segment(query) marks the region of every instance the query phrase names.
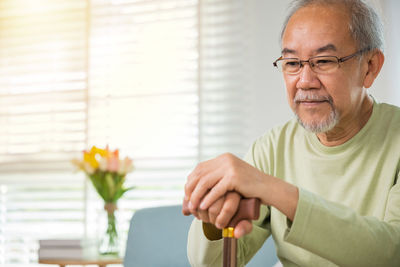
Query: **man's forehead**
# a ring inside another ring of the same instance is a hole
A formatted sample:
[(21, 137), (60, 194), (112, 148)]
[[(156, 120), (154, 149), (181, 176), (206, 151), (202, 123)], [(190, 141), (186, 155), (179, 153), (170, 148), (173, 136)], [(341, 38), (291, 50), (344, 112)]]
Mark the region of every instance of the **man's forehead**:
[[(313, 52), (314, 53), (316, 54), (328, 51), (337, 51), (337, 47), (333, 44), (331, 43), (329, 43), (323, 46), (319, 47), (315, 48)], [(296, 54), (300, 52), (295, 49), (290, 47), (284, 47), (281, 52), (281, 54)]]
[(349, 18), (348, 13), (337, 5), (330, 5), (326, 6), (318, 5), (310, 5), (302, 8), (295, 12), (288, 22), (282, 36), (282, 54), (291, 53), (300, 53), (315, 54), (326, 51), (336, 51), (354, 43), (349, 26)]

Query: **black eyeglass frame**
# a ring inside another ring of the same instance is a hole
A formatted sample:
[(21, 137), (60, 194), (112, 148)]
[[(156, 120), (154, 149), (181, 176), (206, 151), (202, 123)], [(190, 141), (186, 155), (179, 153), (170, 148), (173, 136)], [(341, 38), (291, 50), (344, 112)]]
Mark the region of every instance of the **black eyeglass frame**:
[(327, 56), (319, 56), (311, 57), (307, 60), (302, 60), (298, 58), (283, 58), (283, 56), (279, 57), (278, 59), (273, 62), (273, 66), (277, 68), (279, 70), (277, 63), (279, 61), (292, 59), (293, 60), (297, 60), (300, 64), (300, 66), (298, 71), (294, 73), (286, 73), (289, 74), (294, 75), (299, 73), (306, 62), (310, 65), (311, 68), (314, 72), (313, 66), (311, 66), (310, 61), (310, 60), (315, 59), (327, 57), (337, 58), (338, 67), (340, 67), (340, 63), (344, 62), (360, 54), (362, 54), (372, 49), (368, 48), (363, 48), (365, 49), (361, 49), (354, 53), (350, 55), (343, 57), (340, 58), (336, 56), (331, 55)]

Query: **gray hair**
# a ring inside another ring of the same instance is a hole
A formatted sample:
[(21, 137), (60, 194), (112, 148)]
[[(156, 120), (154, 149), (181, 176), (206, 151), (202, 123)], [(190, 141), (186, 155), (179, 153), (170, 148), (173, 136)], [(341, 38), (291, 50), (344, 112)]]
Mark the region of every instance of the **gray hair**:
[(342, 4), (347, 10), (351, 17), (349, 24), (349, 29), (352, 36), (358, 45), (358, 49), (366, 49), (371, 50), (378, 49), (384, 52), (384, 39), (383, 26), (380, 17), (372, 7), (363, 0), (294, 0), (291, 4), (289, 13), (283, 25), (281, 36), (281, 41), (289, 20), (298, 10), (304, 7), (315, 4), (326, 5), (333, 5)]

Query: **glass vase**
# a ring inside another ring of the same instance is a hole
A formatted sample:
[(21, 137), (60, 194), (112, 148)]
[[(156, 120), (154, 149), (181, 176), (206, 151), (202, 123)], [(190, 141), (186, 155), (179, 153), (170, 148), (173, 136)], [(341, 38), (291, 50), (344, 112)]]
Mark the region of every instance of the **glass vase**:
[(119, 237), (117, 229), (117, 223), (115, 213), (117, 209), (117, 205), (114, 203), (105, 203), (104, 208), (106, 212), (107, 216), (107, 222), (106, 229), (100, 241), (99, 251), (100, 255), (107, 256), (119, 256)]

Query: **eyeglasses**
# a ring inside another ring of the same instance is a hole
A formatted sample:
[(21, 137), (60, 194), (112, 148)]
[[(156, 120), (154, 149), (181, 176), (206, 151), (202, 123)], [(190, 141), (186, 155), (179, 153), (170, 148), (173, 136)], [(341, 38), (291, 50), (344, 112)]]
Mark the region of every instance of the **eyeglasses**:
[(330, 73), (336, 70), (340, 65), (340, 63), (344, 62), (352, 58), (369, 50), (370, 49), (362, 49), (351, 55), (339, 58), (335, 56), (318, 56), (312, 57), (307, 60), (301, 60), (297, 58), (283, 58), (282, 56), (276, 60), (273, 64), (278, 70), (283, 72), (287, 74), (298, 74), (301, 70), (304, 65), (304, 63), (308, 63), (310, 67), (314, 72), (323, 74)]

